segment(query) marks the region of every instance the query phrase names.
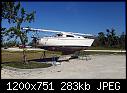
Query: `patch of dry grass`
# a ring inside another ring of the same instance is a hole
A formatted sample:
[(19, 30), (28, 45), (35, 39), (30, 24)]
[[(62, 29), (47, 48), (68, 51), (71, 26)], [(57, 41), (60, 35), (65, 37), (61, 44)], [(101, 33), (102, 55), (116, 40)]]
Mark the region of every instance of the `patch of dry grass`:
[[(2, 60), (2, 64), (4, 62), (22, 62), (23, 60), (23, 55), (22, 51), (17, 51), (19, 52), (15, 51), (2, 51), (1, 55), (2, 57), (1, 56)], [(28, 51), (26, 52), (27, 58), (27, 60), (40, 59), (40, 58), (43, 54), (43, 50), (42, 52), (40, 51)], [(46, 51), (46, 57), (51, 57), (53, 54), (53, 52), (49, 51)], [(59, 53), (55, 53), (55, 54), (59, 56), (61, 54)]]
[[(23, 52), (21, 51), (2, 51), (1, 54), (2, 58), (1, 56), (2, 60), (1, 59), (2, 66), (9, 66), (19, 68), (26, 68), (24, 69), (33, 68), (43, 68), (52, 66), (52, 64), (34, 62), (32, 61), (28, 62), (28, 64), (23, 64)], [(43, 51), (27, 51), (26, 53), (27, 57), (27, 61), (28, 60), (40, 59), (41, 55), (42, 57)], [(46, 58), (51, 57), (52, 57), (53, 53), (54, 52), (48, 51), (46, 51)], [(55, 53), (57, 56), (61, 54), (59, 53)]]

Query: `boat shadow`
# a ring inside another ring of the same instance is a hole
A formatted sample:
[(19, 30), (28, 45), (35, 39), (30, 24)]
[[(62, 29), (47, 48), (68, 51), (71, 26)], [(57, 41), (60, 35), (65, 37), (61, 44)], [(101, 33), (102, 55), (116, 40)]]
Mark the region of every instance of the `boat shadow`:
[(48, 57), (50, 58), (46, 58), (36, 59), (28, 60), (30, 63), (30, 61), (39, 62), (43, 62), (41, 63), (45, 62), (43, 63), (48, 62), (46, 63), (55, 61), (58, 62), (67, 62), (72, 59), (75, 59), (73, 58), (61, 60), (59, 60), (59, 57)]
[(51, 57), (47, 58), (43, 58), (37, 59), (28, 60), (30, 63), (30, 61), (39, 62), (46, 62), (57, 61), (59, 57)]

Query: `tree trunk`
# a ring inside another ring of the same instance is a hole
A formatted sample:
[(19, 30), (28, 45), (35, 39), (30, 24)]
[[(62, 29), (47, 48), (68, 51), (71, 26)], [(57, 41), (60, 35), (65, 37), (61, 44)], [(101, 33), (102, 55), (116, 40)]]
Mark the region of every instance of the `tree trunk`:
[(24, 64), (28, 64), (27, 58), (26, 55), (26, 50), (23, 46), (23, 62)]
[(20, 39), (22, 43), (23, 53), (23, 62), (24, 64), (28, 64), (27, 57), (26, 58), (26, 53), (25, 44), (23, 39), (20, 35)]

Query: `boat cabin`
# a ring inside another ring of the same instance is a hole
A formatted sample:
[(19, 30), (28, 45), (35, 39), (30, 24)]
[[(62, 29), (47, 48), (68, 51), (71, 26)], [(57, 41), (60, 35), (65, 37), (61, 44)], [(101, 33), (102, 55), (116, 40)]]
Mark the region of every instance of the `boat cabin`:
[(85, 38), (82, 36), (76, 35), (69, 33), (57, 33), (55, 37), (62, 37), (75, 38)]

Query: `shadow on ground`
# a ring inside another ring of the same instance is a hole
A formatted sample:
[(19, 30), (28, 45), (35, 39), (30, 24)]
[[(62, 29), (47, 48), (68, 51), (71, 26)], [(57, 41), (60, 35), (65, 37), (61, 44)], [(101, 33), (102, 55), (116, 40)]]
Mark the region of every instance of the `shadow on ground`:
[(12, 64), (16, 62), (14, 62), (1, 62), (1, 64)]
[(59, 57), (52, 57), (48, 58), (36, 59), (28, 60), (28, 61), (41, 62), (49, 62), (54, 61), (58, 61)]
[(68, 61), (72, 59), (76, 59), (73, 57), (68, 59), (60, 60), (59, 61), (59, 57), (51, 57), (47, 58), (37, 59), (28, 60), (28, 61), (41, 62), (50, 62), (54, 61), (59, 62)]
[[(28, 62), (41, 62), (41, 63), (45, 63), (45, 62), (52, 62), (52, 61), (56, 61), (56, 62), (63, 62), (64, 61), (64, 62), (68, 62), (69, 60), (71, 60), (71, 59), (76, 59), (77, 57), (72, 57), (68, 59), (64, 59), (64, 60), (59, 60), (59, 57), (49, 57), (50, 58), (32, 59), (32, 60), (28, 60)], [(15, 62), (2, 62), (1, 64), (12, 64), (15, 63)], [(17, 62), (16, 62), (17, 63)], [(21, 63), (22, 63), (22, 62)]]

